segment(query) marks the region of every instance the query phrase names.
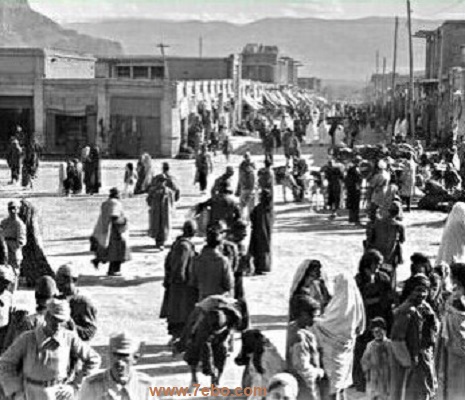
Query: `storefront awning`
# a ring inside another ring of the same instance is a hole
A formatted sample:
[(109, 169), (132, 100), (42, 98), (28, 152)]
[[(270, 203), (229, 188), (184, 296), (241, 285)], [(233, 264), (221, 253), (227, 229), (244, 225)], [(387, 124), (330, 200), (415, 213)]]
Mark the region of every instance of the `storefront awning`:
[(243, 97), (243, 101), (252, 109), (256, 111), (257, 111), (261, 108), (259, 104), (251, 97), (248, 95), (244, 95)]

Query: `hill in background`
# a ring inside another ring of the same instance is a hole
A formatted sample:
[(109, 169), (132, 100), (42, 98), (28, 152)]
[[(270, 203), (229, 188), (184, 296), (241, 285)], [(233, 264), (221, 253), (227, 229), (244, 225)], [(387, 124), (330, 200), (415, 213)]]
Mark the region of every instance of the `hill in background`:
[(51, 48), (90, 54), (111, 56), (112, 55), (117, 55), (122, 53), (122, 46), (117, 42), (112, 40), (96, 38), (83, 34), (78, 33), (73, 30), (64, 28), (45, 16), (31, 9), (27, 0), (0, 0), (0, 47), (36, 47)]
[[(382, 57), (387, 56), (387, 71), (391, 70), (392, 64), (394, 25), (394, 18), (373, 17), (353, 20), (328, 20), (308, 18), (303, 19), (289, 18), (270, 18), (242, 25), (225, 22), (179, 21), (155, 20), (143, 19), (139, 20), (129, 19), (107, 20), (70, 24), (66, 26), (82, 33), (118, 41), (123, 45), (126, 54), (160, 54), (157, 45), (162, 41), (171, 47), (167, 49), (167, 54), (183, 56), (197, 56), (199, 52), (199, 36), (203, 37), (203, 56), (207, 57), (226, 56), (232, 53), (240, 52), (247, 43), (260, 43), (278, 46), (283, 54), (295, 58), (304, 64), (300, 71), (300, 76), (316, 76), (326, 79), (365, 81), (375, 70), (375, 58), (376, 50), (380, 50), (380, 73), (382, 66)], [(405, 19), (401, 19), (399, 27), (398, 71), (405, 74), (408, 70), (408, 37)], [(424, 70), (425, 44), (422, 39), (414, 39), (415, 70)], [(413, 31), (421, 29), (434, 29), (440, 25), (441, 21), (413, 20)]]

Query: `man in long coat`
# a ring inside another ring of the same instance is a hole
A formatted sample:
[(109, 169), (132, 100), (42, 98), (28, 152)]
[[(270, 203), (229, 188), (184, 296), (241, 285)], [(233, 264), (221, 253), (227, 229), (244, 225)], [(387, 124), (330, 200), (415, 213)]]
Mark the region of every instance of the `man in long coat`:
[(168, 180), (164, 174), (161, 174), (154, 178), (147, 197), (147, 203), (150, 207), (149, 214), (149, 235), (155, 239), (156, 248), (160, 250), (164, 249), (165, 242), (169, 239), (171, 228), (172, 213), (174, 202), (175, 194), (167, 185)]
[(165, 273), (163, 285), (165, 289), (165, 294), (160, 318), (167, 318), (169, 332), (172, 336), (174, 341), (180, 338), (188, 318), (190, 314), (194, 309), (197, 298), (197, 291), (189, 285), (189, 280), (191, 279), (194, 260), (196, 254), (195, 247), (191, 239), (195, 236), (196, 228), (194, 221), (185, 221), (183, 228), (183, 234), (176, 239), (165, 261)]
[(361, 159), (360, 155), (355, 157), (353, 164), (348, 170), (345, 180), (345, 184), (347, 192), (347, 196), (346, 205), (349, 212), (349, 223), (354, 223), (359, 224), (359, 215), (360, 209), (361, 191), (362, 177), (361, 172), (359, 166)]

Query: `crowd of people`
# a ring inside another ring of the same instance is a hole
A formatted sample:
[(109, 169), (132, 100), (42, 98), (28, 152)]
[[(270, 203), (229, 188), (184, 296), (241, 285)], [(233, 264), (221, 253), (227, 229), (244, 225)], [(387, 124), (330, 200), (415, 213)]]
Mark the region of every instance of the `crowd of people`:
[[(210, 188), (210, 197), (196, 204), (184, 222), (181, 235), (171, 241), (173, 212), (183, 189), (165, 161), (157, 172), (149, 154), (142, 154), (136, 165), (126, 164), (123, 191), (113, 187), (101, 205), (99, 216), (89, 241), (95, 269), (108, 262), (108, 277), (122, 276), (122, 265), (131, 259), (128, 218), (121, 196), (147, 196), (149, 235), (159, 253), (167, 250), (164, 259), (163, 297), (159, 317), (166, 320), (174, 358), (181, 352), (191, 371), (191, 387), (199, 381), (199, 370), (219, 386), (233, 347), (232, 333), (240, 331), (242, 348), (234, 362), (244, 368), (243, 387), (256, 383), (268, 389), (268, 399), (346, 400), (349, 387), (366, 394), (368, 400), (459, 400), (465, 391), (463, 378), (465, 303), (465, 235), (465, 203), (461, 202), (461, 148), (456, 147), (442, 154), (427, 154), (419, 142), (412, 146), (402, 143), (386, 146), (355, 146), (361, 115), (351, 109), (349, 117), (334, 119), (328, 130), (331, 158), (321, 169), (311, 169), (300, 151), (309, 131), (300, 122), (291, 127), (273, 125), (260, 130), (265, 155), (264, 166), (260, 168), (247, 151), (237, 169), (228, 165), (223, 175), (211, 182), (214, 155), (209, 151), (219, 143), (199, 143), (194, 166), (201, 196)], [(52, 271), (43, 250), (37, 210), (28, 199), (8, 203), (8, 216), (0, 225), (0, 399), (149, 399), (150, 378), (133, 369), (142, 352), (139, 341), (122, 331), (109, 340), (109, 365), (106, 371), (96, 373), (102, 358), (90, 345), (98, 328), (98, 311), (92, 300), (78, 291), (79, 273), (71, 263)], [(273, 232), (277, 182), (292, 189), (296, 202), (320, 196), (334, 221), (342, 207), (349, 209), (349, 222), (361, 226), (363, 209), (367, 210), (366, 237), (362, 244), (358, 271), (353, 277), (347, 272), (328, 278), (331, 266), (317, 259), (304, 260), (296, 271), (289, 290), (288, 319), (285, 359), (280, 356), (272, 342), (258, 329), (253, 329), (244, 282), (250, 275), (266, 275), (273, 269)], [(404, 282), (398, 282), (397, 267), (405, 262), (402, 247), (408, 235), (404, 222), (404, 212), (410, 212), (418, 193), (425, 199), (435, 197), (429, 204), (453, 206), (444, 229), (436, 260), (418, 251), (411, 256), (411, 276)], [(98, 193), (102, 183), (99, 147), (90, 145), (83, 150), (81, 160), (72, 160), (61, 168), (60, 179), (64, 194)], [(36, 311), (31, 314), (13, 307), (21, 279), (35, 289)], [(275, 152), (282, 145), (286, 162), (284, 166), (274, 168)], [(197, 235), (206, 237), (201, 249), (194, 240)], [(20, 155), (21, 145), (13, 138), (12, 145)], [(17, 163), (8, 161), (11, 169), (17, 174)], [(342, 129), (345, 119), (350, 129)], [(445, 193), (432, 190), (440, 186)]]

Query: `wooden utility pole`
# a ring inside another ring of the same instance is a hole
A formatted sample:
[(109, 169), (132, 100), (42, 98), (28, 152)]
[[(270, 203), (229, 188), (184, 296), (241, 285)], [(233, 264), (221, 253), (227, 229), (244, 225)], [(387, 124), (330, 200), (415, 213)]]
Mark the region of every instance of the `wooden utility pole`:
[(398, 34), (399, 20), (397, 16), (395, 18), (394, 47), (393, 64), (392, 74), (391, 91), (392, 98), (391, 103), (391, 115), (392, 131), (393, 137), (395, 132), (396, 115), (395, 102), (395, 93), (396, 77), (397, 55), (397, 48)]
[(410, 74), (409, 97), (409, 102), (410, 124), (410, 131), (413, 139), (415, 139), (415, 126), (414, 103), (414, 72), (413, 49), (412, 37), (411, 14), (411, 5), (410, 0), (407, 0), (407, 6), (408, 26), (409, 48), (409, 62)]
[(165, 49), (171, 47), (168, 45), (166, 45), (163, 43), (163, 39), (162, 42), (157, 45), (158, 48), (160, 49), (164, 66), (164, 78), (168, 80), (169, 80), (169, 73), (167, 64), (166, 59)]
[(382, 103), (384, 107), (385, 102), (386, 90), (386, 61), (387, 63), (386, 57), (383, 57), (382, 84)]
[(379, 93), (378, 94), (379, 90), (378, 84), (379, 82), (379, 52), (377, 49), (376, 54), (376, 64), (375, 83), (375, 99), (376, 103), (378, 101)]

